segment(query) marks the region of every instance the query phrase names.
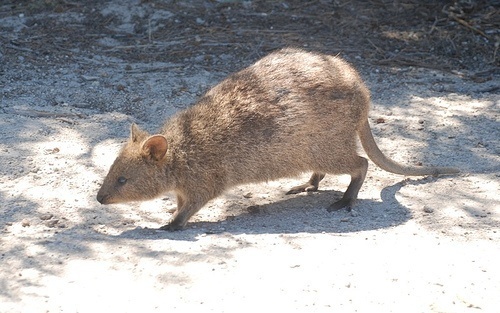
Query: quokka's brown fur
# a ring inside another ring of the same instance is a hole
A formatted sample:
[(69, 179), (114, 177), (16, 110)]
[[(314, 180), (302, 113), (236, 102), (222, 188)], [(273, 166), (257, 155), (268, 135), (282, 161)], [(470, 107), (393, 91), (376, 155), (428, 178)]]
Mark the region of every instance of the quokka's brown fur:
[(375, 143), (368, 122), (368, 113), (370, 101), (369, 91), (355, 70), (347, 63), (338, 57), (307, 52), (296, 49), (283, 49), (265, 57), (251, 66), (230, 76), (207, 92), (195, 105), (177, 114), (168, 120), (158, 134), (151, 135), (132, 124), (130, 140), (123, 148), (112, 166), (97, 196), (99, 203), (106, 204), (151, 199), (173, 190), (177, 196), (177, 208), (170, 223), (161, 228), (172, 230), (183, 228), (190, 217), (203, 207), (209, 200), (218, 196), (227, 188), (240, 184), (265, 181), (294, 176), (306, 172), (314, 172), (309, 182), (291, 189), (289, 193), (317, 190), (319, 183), (325, 174), (349, 174), (352, 180), (342, 199), (332, 204), (327, 210), (332, 211), (352, 205), (365, 178), (368, 162), (357, 154), (356, 141), (358, 136), (366, 153), (372, 161), (384, 170), (403, 175), (434, 175), (458, 173), (455, 168), (423, 167), (413, 167), (400, 165), (384, 156)]

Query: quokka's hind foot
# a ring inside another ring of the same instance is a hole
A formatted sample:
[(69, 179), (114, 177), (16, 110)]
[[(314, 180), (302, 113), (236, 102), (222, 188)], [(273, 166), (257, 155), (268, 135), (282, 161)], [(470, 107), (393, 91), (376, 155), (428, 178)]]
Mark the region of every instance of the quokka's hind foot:
[(327, 208), (327, 211), (330, 212), (336, 211), (345, 208), (350, 211), (356, 200), (360, 189), (365, 179), (368, 167), (368, 161), (362, 157), (358, 157), (357, 162), (350, 173), (351, 177), (351, 181), (348, 187), (341, 200), (334, 203)]
[(353, 206), (356, 199), (346, 199), (342, 198), (342, 199), (330, 205), (327, 209), (328, 212), (332, 212), (340, 210), (345, 208), (346, 209), (349, 211), (351, 211), (352, 207)]
[(313, 173), (311, 177), (307, 183), (291, 188), (286, 194), (297, 194), (303, 192), (311, 192), (316, 191), (318, 190), (319, 182), (324, 178), (325, 174), (319, 173)]
[(307, 183), (302, 185), (296, 186), (292, 188), (286, 193), (287, 195), (292, 194), (296, 194), (304, 192), (311, 192), (316, 191), (318, 190), (318, 186), (315, 186)]
[(171, 232), (176, 231), (183, 230), (184, 228), (184, 226), (180, 225), (179, 224), (170, 222), (170, 223), (165, 225), (158, 228), (158, 230), (169, 231)]

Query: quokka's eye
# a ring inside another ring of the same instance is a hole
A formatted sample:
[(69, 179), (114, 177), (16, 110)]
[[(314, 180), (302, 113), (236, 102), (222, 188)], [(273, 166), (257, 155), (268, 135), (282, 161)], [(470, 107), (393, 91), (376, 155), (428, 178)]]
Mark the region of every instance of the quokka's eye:
[(124, 185), (127, 181), (127, 179), (126, 178), (121, 176), (122, 177), (119, 177), (117, 181), (119, 183), (117, 184)]

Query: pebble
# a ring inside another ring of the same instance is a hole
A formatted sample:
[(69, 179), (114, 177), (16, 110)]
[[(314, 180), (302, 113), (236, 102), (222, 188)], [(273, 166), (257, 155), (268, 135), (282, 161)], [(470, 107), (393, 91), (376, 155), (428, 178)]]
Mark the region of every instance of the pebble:
[(53, 218), (53, 214), (49, 213), (45, 213), (45, 214), (40, 215), (40, 219), (43, 220), (49, 220)]
[(251, 214), (257, 214), (261, 212), (261, 211), (260, 207), (256, 205), (253, 205), (246, 208), (247, 212), (249, 212)]
[(436, 84), (432, 86), (431, 85), (431, 90), (439, 92), (444, 92), (445, 90), (445, 86), (441, 84)]
[(424, 206), (423, 209), (424, 212), (427, 213), (433, 213), (434, 211), (434, 209), (430, 207), (426, 206)]
[(95, 81), (99, 79), (99, 77), (86, 75), (82, 75), (82, 78), (86, 81)]
[(46, 226), (52, 228), (56, 227), (59, 221), (58, 219), (53, 219), (55, 220), (50, 220), (45, 223)]

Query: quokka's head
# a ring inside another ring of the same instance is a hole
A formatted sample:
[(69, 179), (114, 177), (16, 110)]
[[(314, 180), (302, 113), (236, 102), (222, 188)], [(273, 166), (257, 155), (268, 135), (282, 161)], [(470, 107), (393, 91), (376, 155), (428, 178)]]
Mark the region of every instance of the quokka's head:
[(166, 137), (162, 135), (151, 135), (141, 129), (136, 125), (132, 123), (130, 138), (124, 146), (116, 159), (112, 165), (97, 195), (97, 200), (102, 204), (109, 204), (133, 201), (139, 201), (152, 199), (161, 196), (164, 192), (168, 191), (172, 183), (168, 178), (168, 174), (166, 166), (168, 163), (168, 153), (169, 145)]

